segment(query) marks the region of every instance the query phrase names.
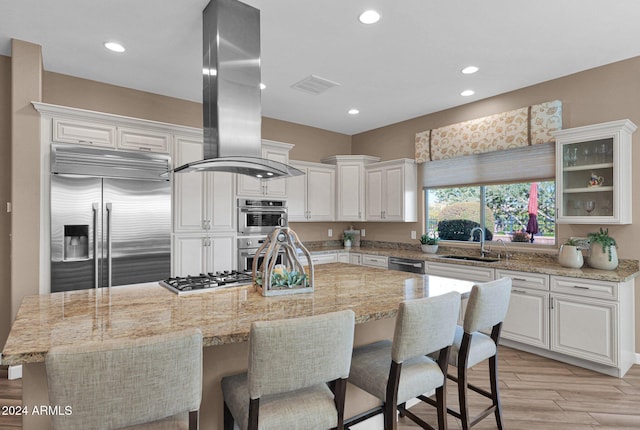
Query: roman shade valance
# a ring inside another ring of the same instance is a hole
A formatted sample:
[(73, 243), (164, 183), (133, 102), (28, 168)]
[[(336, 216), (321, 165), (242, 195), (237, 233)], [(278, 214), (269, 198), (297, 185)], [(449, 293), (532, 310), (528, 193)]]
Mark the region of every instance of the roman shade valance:
[(484, 153), (542, 144), (555, 141), (552, 132), (562, 129), (562, 104), (559, 99), (489, 116), (442, 127), (417, 133), (415, 140), (415, 154), (416, 162), (420, 163)]
[(496, 184), (510, 182), (525, 182), (549, 179), (555, 177), (555, 142), (505, 150), (489, 152), (433, 161), (422, 164), (422, 188), (450, 187), (482, 184)]

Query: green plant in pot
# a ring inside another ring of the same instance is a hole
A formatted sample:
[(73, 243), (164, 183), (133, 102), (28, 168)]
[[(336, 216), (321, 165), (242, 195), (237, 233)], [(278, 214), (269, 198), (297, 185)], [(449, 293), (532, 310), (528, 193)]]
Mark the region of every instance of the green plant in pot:
[(351, 247), (354, 239), (354, 235), (351, 233), (344, 233), (343, 237), (344, 247), (347, 248)]
[(614, 270), (618, 265), (618, 261), (616, 243), (615, 239), (608, 235), (608, 229), (603, 230), (601, 227), (598, 232), (588, 234), (590, 246), (589, 262), (589, 266), (596, 269), (607, 270)]
[(437, 253), (439, 238), (434, 235), (423, 234), (420, 239), (421, 247), (422, 251), (428, 253)]

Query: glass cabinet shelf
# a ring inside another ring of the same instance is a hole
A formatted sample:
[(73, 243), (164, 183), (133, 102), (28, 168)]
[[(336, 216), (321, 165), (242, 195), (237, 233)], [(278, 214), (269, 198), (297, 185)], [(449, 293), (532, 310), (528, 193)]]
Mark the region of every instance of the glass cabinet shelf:
[(631, 136), (637, 127), (629, 119), (611, 122), (563, 130), (554, 133), (556, 137), (556, 201), (557, 213), (556, 222), (561, 223), (586, 224), (631, 224)]

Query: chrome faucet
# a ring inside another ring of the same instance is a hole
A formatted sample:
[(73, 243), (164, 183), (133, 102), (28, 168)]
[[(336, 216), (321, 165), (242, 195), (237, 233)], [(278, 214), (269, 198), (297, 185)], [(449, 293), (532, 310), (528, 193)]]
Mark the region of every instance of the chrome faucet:
[(481, 227), (476, 227), (471, 230), (470, 234), (469, 241), (473, 241), (474, 239), (474, 232), (477, 230), (481, 231), (480, 232), (480, 253), (481, 257), (484, 257), (486, 252), (485, 247), (485, 233), (483, 228)]
[[(508, 253), (508, 249), (503, 239), (498, 239), (497, 242), (501, 244), (503, 244), (502, 245), (504, 249), (504, 255), (505, 261), (508, 261), (510, 254)], [(498, 251), (498, 259), (500, 259), (500, 254)]]

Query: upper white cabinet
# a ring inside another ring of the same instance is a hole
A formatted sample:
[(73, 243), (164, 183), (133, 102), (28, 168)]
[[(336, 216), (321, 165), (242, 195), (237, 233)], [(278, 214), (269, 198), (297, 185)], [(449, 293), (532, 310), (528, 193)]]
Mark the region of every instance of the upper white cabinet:
[(336, 218), (334, 214), (335, 190), (335, 167), (318, 163), (291, 161), (292, 166), (304, 172), (306, 174), (287, 178), (288, 194), (288, 221), (293, 222), (318, 221), (332, 221)]
[[(215, 232), (234, 232), (236, 228), (234, 185), (235, 187), (234, 174), (226, 172), (190, 172), (188, 173), (174, 173), (174, 203), (173, 207), (174, 217), (174, 232), (178, 233), (210, 231)], [(174, 141), (174, 162), (176, 166), (203, 159), (203, 150), (202, 135), (177, 135)]]
[(55, 142), (80, 144), (111, 148), (115, 148), (116, 144), (116, 126), (83, 120), (53, 118), (53, 129), (52, 140)]
[(117, 147), (120, 149), (168, 153), (169, 151), (171, 137), (170, 133), (161, 132), (150, 130), (119, 127), (118, 130), (118, 136)]
[(366, 221), (392, 221), (415, 222), (417, 218), (417, 168), (414, 160), (406, 159), (395, 160), (369, 164), (365, 166), (366, 178), (365, 182), (366, 216)]
[[(266, 197), (287, 198), (287, 182), (286, 178), (265, 180), (243, 175), (238, 175), (237, 188), (237, 195), (251, 197)], [(289, 162), (289, 152), (294, 145), (291, 144), (262, 140), (262, 157), (271, 160), (286, 164)]]
[(365, 221), (365, 166), (372, 163), (379, 161), (379, 158), (365, 155), (336, 155), (322, 160), (323, 163), (332, 164), (336, 166), (336, 185), (335, 189), (336, 213), (335, 221)]
[(583, 224), (630, 224), (632, 220), (632, 133), (638, 128), (629, 119), (563, 130), (553, 133), (556, 137), (556, 162), (557, 214), (556, 221), (560, 223)]
[(183, 276), (196, 275), (211, 272), (233, 270), (237, 270), (236, 259), (236, 253), (232, 251), (235, 246), (236, 237), (232, 234), (214, 236), (192, 235), (177, 234), (173, 238), (172, 269), (172, 276)]
[(187, 131), (191, 132), (194, 128), (99, 112), (35, 102), (32, 105), (51, 123), (45, 126), (51, 130), (51, 142), (75, 144), (129, 151), (145, 151), (169, 154), (171, 149), (172, 134)]

